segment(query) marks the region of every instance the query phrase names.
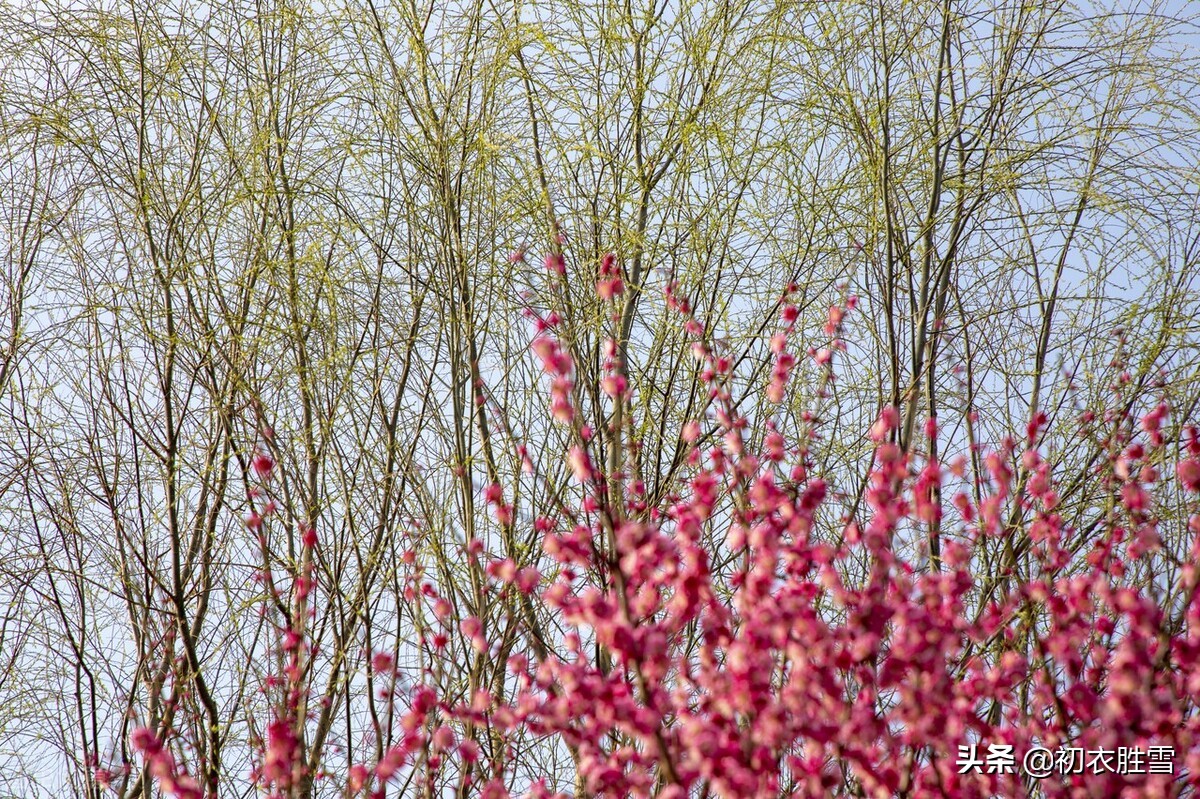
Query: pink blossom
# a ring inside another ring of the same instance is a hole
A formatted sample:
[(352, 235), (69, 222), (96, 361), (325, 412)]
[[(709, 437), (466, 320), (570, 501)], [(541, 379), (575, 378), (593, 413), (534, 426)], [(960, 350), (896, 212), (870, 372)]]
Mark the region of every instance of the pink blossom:
[(539, 571), (534, 567), (526, 567), (518, 571), (516, 577), (516, 583), (518, 588), (522, 593), (531, 594), (536, 590), (541, 578)]
[(275, 466), (275, 461), (271, 456), (265, 453), (257, 453), (252, 459), (252, 467), (256, 475), (261, 479), (267, 480), (270, 477)]
[(377, 673), (388, 674), (392, 672), (394, 664), (393, 658), (390, 654), (383, 652), (376, 652), (372, 657), (372, 670)]
[(460, 626), (460, 630), (465, 637), (469, 639), (473, 647), (479, 651), (486, 651), (487, 646), (482, 634), (482, 624), (478, 618), (474, 616), (468, 616), (461, 621)]
[(581, 447), (576, 446), (571, 448), (568, 454), (568, 463), (576, 480), (582, 483), (590, 482), (593, 478), (593, 471), (591, 465), (590, 459), (587, 454)]
[(561, 254), (552, 253), (545, 255), (544, 264), (546, 270), (561, 276), (565, 276), (566, 272), (565, 259)]
[(348, 786), (352, 793), (356, 793), (366, 786), (369, 778), (369, 771), (365, 765), (361, 764), (356, 764), (350, 767), (349, 775)]
[(291, 786), (297, 777), (302, 766), (297, 760), (298, 743), (290, 721), (279, 717), (268, 726), (268, 741), (262, 769), (263, 778), (270, 785), (285, 789)]
[(827, 321), (823, 329), (824, 333), (829, 336), (834, 335), (841, 326), (845, 313), (843, 308), (835, 305), (830, 307), (828, 313)]
[(891, 431), (897, 428), (899, 421), (899, 414), (895, 407), (891, 406), (887, 406), (882, 410), (878, 419), (872, 426), (870, 430), (870, 436), (872, 441), (879, 442), (886, 440)]
[(1200, 492), (1200, 461), (1194, 458), (1190, 458), (1179, 462), (1176, 467), (1176, 473), (1181, 483), (1186, 490), (1193, 492)]
[(599, 297), (604, 300), (609, 300), (624, 293), (624, 282), (619, 278), (606, 278), (597, 281), (596, 286), (596, 290)]
[(457, 742), (457, 739), (452, 729), (446, 725), (442, 725), (435, 730), (432, 741), (435, 747), (444, 751), (454, 748)]
[(601, 386), (604, 393), (613, 398), (620, 398), (626, 393), (627, 387), (627, 382), (624, 376), (617, 374), (605, 376), (601, 382)]

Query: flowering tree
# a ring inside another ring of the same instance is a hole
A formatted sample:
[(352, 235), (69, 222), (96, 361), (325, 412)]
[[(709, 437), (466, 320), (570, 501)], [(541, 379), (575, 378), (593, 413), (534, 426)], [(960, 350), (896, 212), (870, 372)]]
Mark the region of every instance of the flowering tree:
[[(572, 436), (568, 457), (579, 500), (533, 520), (546, 558), (536, 566), (493, 555), (477, 540), (467, 543), (468, 558), (485, 562), (492, 608), (517, 621), (505, 628), (474, 615), (456, 620), (448, 602), (414, 564), (408, 596), (433, 614), (420, 636), (436, 658), (410, 686), (385, 652), (371, 662), (400, 718), (398, 737), (375, 761), (355, 764), (343, 774), (313, 773), (300, 744), (311, 724), (303, 686), (317, 534), (306, 528), (289, 604), (279, 604), (279, 671), (266, 686), (280, 697), (266, 725), (255, 780), (273, 797), (307, 796), (315, 778), (333, 781), (345, 795), (381, 799), (398, 785), (414, 786), (421, 795), (669, 797), (710, 796), (1191, 796), (1200, 780), (1200, 571), (1200, 432), (1186, 425), (1178, 457), (1164, 433), (1170, 409), (1162, 403), (1136, 418), (1125, 411), (1081, 414), (1081, 435), (1098, 436), (1108, 456), (1094, 471), (1111, 498), (1091, 530), (1071, 529), (1057, 512), (1061, 488), (1040, 445), (1044, 418), (985, 456), (990, 479), (973, 500), (961, 457), (944, 464), (929, 456), (940, 431), (926, 423), (924, 450), (899, 446), (901, 414), (886, 406), (868, 433), (874, 449), (862, 517), (850, 518), (840, 506), (847, 499), (812, 469), (811, 453), (854, 297), (829, 309), (825, 346), (807, 350), (821, 374), (804, 430), (789, 443), (767, 413), (760, 447), (749, 446), (750, 422), (732, 401), (733, 364), (714, 350), (711, 334), (672, 284), (667, 300), (694, 341), (712, 411), (684, 425), (689, 475), (681, 492), (652, 507), (640, 485), (596, 462), (592, 426), (574, 401), (576, 374), (558, 313), (537, 318), (532, 349), (550, 380), (549, 412)], [(507, 677), (465, 693), (445, 691), (441, 678), (453, 637), (494, 658), (512, 650), (513, 632), (539, 644), (503, 658)], [(189, 799), (206, 795), (186, 764), (170, 756), (167, 730), (143, 730), (135, 741), (164, 792)], [(573, 788), (532, 778), (519, 750), (530, 738), (568, 750), (575, 769)], [(793, 372), (796, 310), (785, 294), (780, 304), (783, 329), (769, 340), (775, 363), (764, 393), (777, 403)], [(977, 572), (985, 541), (1028, 547), (1031, 566), (990, 582)], [(1189, 549), (1173, 573), (1132, 580), (1140, 565), (1166, 557), (1160, 528), (1186, 519)], [(629, 391), (611, 340), (606, 346), (601, 388), (615, 406)], [(602, 258), (596, 292), (608, 304), (623, 292), (614, 256)], [(519, 525), (504, 486), (493, 482), (485, 498), (503, 528)], [(246, 520), (264, 548), (263, 525), (280, 507), (260, 489), (261, 508)], [(553, 641), (528, 609), (535, 602), (561, 624)], [(265, 452), (254, 459), (254, 472), (267, 488), (276, 464)], [(925, 534), (936, 524), (944, 535), (935, 557)], [(950, 520), (936, 498), (955, 489)], [(560, 277), (561, 255), (552, 252), (545, 266)], [(834, 537), (820, 534), (822, 516), (834, 518)]]

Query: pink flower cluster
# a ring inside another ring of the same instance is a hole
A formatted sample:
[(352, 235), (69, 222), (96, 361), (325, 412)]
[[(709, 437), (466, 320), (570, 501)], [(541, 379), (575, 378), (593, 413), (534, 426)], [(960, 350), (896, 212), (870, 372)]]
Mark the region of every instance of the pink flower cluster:
[(173, 799), (203, 799), (204, 795), (200, 785), (177, 761), (162, 739), (152, 729), (140, 728), (132, 732), (131, 741), (135, 749), (141, 752), (145, 760), (147, 771), (156, 782), (163, 793)]
[(597, 295), (603, 300), (610, 300), (624, 292), (624, 284), (615, 254), (610, 252), (605, 254), (602, 259), (599, 270), (599, 275), (596, 285)]
[(540, 360), (544, 371), (552, 378), (551, 395), (551, 413), (555, 419), (568, 425), (574, 418), (574, 408), (571, 395), (573, 388), (573, 362), (569, 352), (562, 347), (557, 340), (543, 331), (532, 341), (531, 348)]
[[(451, 702), (423, 684), (409, 691), (398, 738), (377, 763), (350, 768), (346, 794), (382, 797), (388, 783), (410, 769), (423, 769), (426, 787), (451, 761), (458, 764), (459, 790), (494, 799), (510, 796), (508, 741), (553, 738), (567, 745), (586, 795), (601, 797), (990, 797), (994, 796), (1113, 797), (1171, 796), (1194, 792), (1200, 779), (1200, 540), (1200, 434), (1191, 426), (1169, 481), (1168, 405), (1163, 402), (1137, 420), (1109, 414), (1104, 461), (1094, 474), (1112, 498), (1086, 532), (1068, 525), (1054, 465), (1038, 443), (1048, 419), (1037, 413), (1022, 441), (979, 456), (985, 476), (972, 486), (961, 459), (948, 465), (899, 444), (900, 410), (885, 406), (868, 432), (871, 459), (860, 510), (851, 519), (815, 468), (809, 450), (820, 415), (804, 413), (805, 428), (790, 443), (775, 420), (765, 419), (757, 446), (730, 390), (733, 364), (716, 351), (676, 283), (669, 285), (666, 303), (682, 316), (712, 402), (710, 418), (684, 424), (687, 476), (680, 491), (657, 508), (647, 508), (641, 485), (632, 484), (619, 507), (609, 486), (629, 478), (606, 474), (589, 452), (591, 435), (573, 401), (574, 369), (568, 346), (553, 334), (558, 321), (541, 321), (532, 348), (550, 379), (550, 413), (572, 429), (567, 463), (578, 485), (578, 506), (535, 519), (545, 558), (542, 569), (496, 558), (485, 569), (501, 595), (544, 604), (563, 631), (551, 652), (533, 659), (508, 645), (506, 701), (485, 690)], [(962, 769), (958, 748), (981, 743), (1028, 749), (1168, 747), (1180, 756), (1170, 773), (1083, 772), (1055, 774), (1033, 785), (1019, 771)], [(268, 730), (258, 783), (281, 797), (304, 775), (297, 753), (298, 677), (304, 631), (301, 621), (287, 629), (285, 695)], [(500, 650), (476, 615), (459, 619), (418, 570), (406, 598), (430, 602), (442, 630), (431, 640), (440, 654), (455, 632), (481, 658)], [(136, 741), (153, 776), (174, 797), (200, 796), (155, 734), (142, 730)], [(796, 363), (788, 348), (800, 315), (784, 294), (781, 315), (786, 329), (769, 340), (773, 362), (767, 397), (781, 403)], [(830, 307), (824, 329), (829, 345), (810, 352), (829, 381), (850, 299)], [(1171, 561), (1161, 534), (1166, 523), (1184, 527), (1191, 555), (1168, 577), (1140, 567)], [(606, 344), (601, 390), (619, 402), (628, 389)], [(515, 524), (501, 484), (491, 482), (483, 495), (503, 525)], [(606, 300), (621, 292), (615, 259), (604, 259), (598, 291)], [(547, 779), (522, 788), (530, 797), (566, 796)], [(302, 621), (312, 570), (300, 574), (294, 602)], [(391, 657), (375, 655), (375, 672), (393, 670)], [(939, 435), (932, 419), (924, 427), (927, 443)], [(479, 559), (483, 544), (469, 542), (468, 556)], [(254, 463), (264, 481), (275, 466)], [(307, 564), (316, 538), (306, 531)], [(493, 743), (485, 757), (480, 735)]]
[[(567, 627), (561, 651), (531, 665), (523, 655), (509, 659), (519, 689), (509, 705), (460, 715), (461, 722), (560, 738), (571, 748), (586, 791), (595, 796), (826, 796), (842, 790), (865, 796), (1024, 796), (1032, 790), (1018, 771), (976, 772), (958, 768), (957, 747), (975, 742), (1011, 745), (1018, 753), (1033, 747), (1169, 747), (1181, 757), (1173, 773), (1079, 773), (1051, 776), (1036, 787), (1048, 797), (1166, 796), (1193, 789), (1200, 773), (1200, 600), (1197, 596), (1200, 516), (1189, 515), (1192, 555), (1173, 586), (1124, 582), (1133, 563), (1161, 549), (1153, 493), (1162, 481), (1164, 403), (1140, 420), (1146, 442), (1120, 439), (1110, 463), (1116, 504), (1087, 539), (1092, 548), (1077, 558), (1081, 536), (1056, 512), (1061, 502), (1051, 464), (1035, 444), (1046, 417), (1033, 419), (1020, 457), (1011, 444), (983, 458), (990, 481), (977, 501), (964, 490), (951, 498), (958, 517), (945, 520), (939, 498), (963, 472), (961, 461), (947, 468), (894, 444), (900, 413), (885, 407), (869, 434), (876, 448), (865, 494), (865, 523), (842, 522), (839, 535), (829, 535), (829, 489), (810, 474), (805, 440), (791, 449), (771, 423), (758, 456), (749, 452), (722, 378), (730, 366), (711, 351), (683, 298), (670, 299), (686, 315), (717, 404), (716, 448), (691, 450), (689, 486), (659, 518), (610, 507), (583, 441), (570, 451), (574, 476), (596, 493), (584, 499), (576, 522), (539, 518), (546, 553), (558, 566), (541, 598)], [(936, 569), (900, 556), (904, 538), (932, 526), (945, 533)], [(1031, 573), (978, 574), (984, 553), (1026, 547)], [(1187, 453), (1174, 470), (1186, 492), (1200, 491), (1200, 440), (1189, 427)], [(792, 364), (781, 334), (770, 342), (776, 358), (771, 388), (786, 386)], [(833, 307), (825, 332), (838, 333), (846, 307)], [(698, 442), (701, 426), (687, 424), (683, 439)], [(1173, 588), (1177, 602), (1165, 606), (1160, 591)], [(789, 334), (797, 315), (784, 305)], [(548, 796), (541, 783), (529, 795)]]

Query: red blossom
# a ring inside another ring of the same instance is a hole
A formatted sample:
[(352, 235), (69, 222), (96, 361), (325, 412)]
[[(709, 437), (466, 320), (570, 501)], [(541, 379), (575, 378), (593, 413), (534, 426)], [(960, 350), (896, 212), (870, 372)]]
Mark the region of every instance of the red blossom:
[(268, 479), (271, 475), (275, 466), (275, 461), (271, 456), (265, 453), (257, 453), (252, 459), (252, 467), (256, 475), (261, 479)]
[(1184, 488), (1191, 492), (1200, 492), (1200, 461), (1194, 458), (1190, 458), (1179, 462), (1176, 467), (1176, 472), (1179, 479)]
[[(1173, 747), (1181, 761), (1175, 774), (1097, 772), (1050, 777), (1040, 785), (1047, 796), (1169, 796), (1195, 789), (1200, 766), (1200, 569), (1200, 518), (1190, 504), (1156, 516), (1173, 497), (1155, 467), (1170, 468), (1163, 402), (1139, 420), (1118, 409), (1098, 417), (1117, 430), (1097, 474), (1111, 490), (1112, 504), (1083, 535), (1057, 506), (1074, 501), (1045, 437), (1051, 420), (1042, 412), (993, 451), (941, 452), (936, 421), (924, 423), (925, 441), (907, 442), (913, 418), (887, 405), (862, 438), (850, 436), (844, 446), (864, 467), (848, 487), (812, 450), (825, 408), (747, 410), (730, 387), (744, 377), (718, 340), (693, 342), (709, 406), (678, 429), (685, 446), (678, 481), (656, 498), (628, 460), (591, 460), (614, 435), (613, 402), (599, 419), (574, 404), (576, 371), (568, 350), (544, 322), (530, 346), (550, 379), (550, 413), (561, 422), (571, 483), (548, 483), (560, 503), (520, 531), (498, 481), (486, 485), (483, 496), (507, 529), (543, 550), (503, 540), (508, 551), (482, 565), (485, 533), (469, 533), (466, 568), (485, 569), (488, 578), (452, 594), (406, 554), (406, 596), (414, 608), (423, 648), (435, 659), (463, 656), (491, 673), (471, 687), (424, 668), (373, 771), (381, 797), (387, 782), (419, 768), (431, 796), (437, 779), (456, 774), (462, 794), (509, 799), (509, 784), (527, 786), (532, 798), (552, 795), (511, 754), (539, 739), (570, 747), (580, 787), (594, 797), (798, 797), (845, 795), (923, 797), (1028, 796), (1020, 771), (961, 770), (958, 746), (1011, 745), (1018, 758), (1033, 746), (1091, 749)], [(258, 779), (267, 790), (289, 791), (305, 778), (298, 680), (309, 645), (306, 628), (295, 622), (279, 631), (279, 652), (286, 666), (267, 687), (289, 691), (267, 727)], [(1128, 575), (1164, 544), (1166, 528), (1192, 541), (1193, 561), (1180, 563), (1169, 608)], [(131, 738), (163, 792), (184, 799), (199, 799), (201, 790), (155, 732), (139, 728)], [(781, 402), (797, 363), (788, 338), (799, 338), (797, 307), (784, 304), (786, 331), (773, 334), (767, 400)], [(612, 335), (602, 345), (586, 396), (625, 397), (628, 381), (614, 369), (617, 346)], [(1200, 493), (1200, 434), (1188, 427), (1186, 456), (1173, 467), (1184, 490)], [(666, 300), (695, 340), (707, 332), (672, 282)], [(830, 308), (823, 333), (838, 336), (854, 297)], [(807, 350), (830, 381), (836, 342)], [(369, 787), (372, 771), (355, 764), (346, 786), (351, 795)], [(617, 259), (610, 253), (600, 261), (600, 283), (619, 284)], [(314, 584), (311, 565), (295, 579), (298, 608)], [(391, 655), (376, 653), (371, 669), (401, 679)], [(1095, 414), (1081, 418), (1082, 436), (1099, 425)], [(547, 256), (547, 267), (561, 274), (562, 256)], [(700, 451), (701, 419), (712, 441)], [(641, 441), (620, 443), (636, 454)]]
[(566, 273), (565, 259), (561, 254), (552, 253), (545, 256), (544, 265), (547, 270), (564, 277)]

